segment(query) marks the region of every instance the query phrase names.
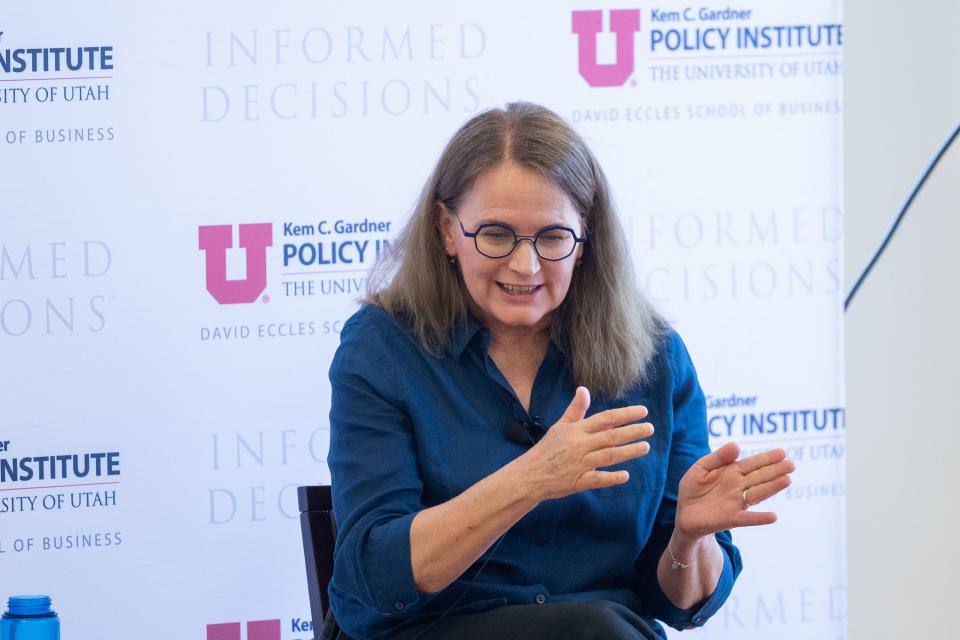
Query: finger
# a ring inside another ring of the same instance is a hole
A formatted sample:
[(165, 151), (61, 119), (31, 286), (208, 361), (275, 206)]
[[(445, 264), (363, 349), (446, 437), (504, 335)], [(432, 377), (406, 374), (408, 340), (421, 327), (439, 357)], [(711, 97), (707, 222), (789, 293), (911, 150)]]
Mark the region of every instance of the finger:
[(561, 418), (560, 422), (577, 422), (583, 420), (586, 412), (590, 405), (591, 400), (589, 391), (586, 387), (580, 386), (576, 389), (573, 399)]
[(637, 422), (647, 417), (648, 413), (647, 408), (641, 405), (635, 405), (631, 406), (602, 411), (586, 419), (584, 423), (586, 430), (590, 432), (597, 432), (627, 424)]
[(578, 479), (576, 486), (576, 491), (582, 491), (588, 489), (599, 489), (624, 484), (629, 480), (629, 474), (626, 470), (612, 471), (604, 471), (590, 470), (583, 473)]
[(654, 426), (650, 423), (637, 423), (609, 429), (596, 433), (590, 435), (587, 443), (591, 450), (598, 450), (609, 447), (613, 447), (621, 445), (651, 436), (654, 432)]
[(590, 452), (581, 459), (582, 463), (591, 468), (609, 467), (633, 459), (649, 454), (650, 446), (648, 442), (636, 442), (615, 447), (611, 447), (597, 451)]
[(697, 464), (709, 471), (723, 467), (736, 461), (740, 454), (740, 448), (736, 443), (730, 442), (700, 459)]
[(742, 473), (746, 475), (762, 467), (779, 462), (786, 458), (786, 452), (781, 448), (769, 450), (743, 459), (737, 463)]
[(795, 469), (795, 465), (792, 460), (786, 459), (779, 462), (762, 467), (750, 473), (744, 478), (745, 486), (752, 486), (761, 484), (792, 473)]
[(759, 526), (772, 524), (777, 521), (777, 515), (773, 512), (763, 512), (741, 511), (734, 518), (734, 527)]
[(770, 481), (757, 485), (748, 487), (746, 491), (746, 496), (748, 501), (751, 506), (756, 505), (770, 498), (788, 487), (791, 483), (790, 477), (785, 475)]

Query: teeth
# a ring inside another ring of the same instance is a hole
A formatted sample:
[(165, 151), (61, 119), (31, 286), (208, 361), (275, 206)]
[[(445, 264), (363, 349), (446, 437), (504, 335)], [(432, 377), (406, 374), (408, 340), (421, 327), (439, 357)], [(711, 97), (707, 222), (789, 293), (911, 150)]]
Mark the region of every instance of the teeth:
[(509, 293), (516, 294), (520, 294), (531, 293), (536, 289), (538, 285), (532, 286), (518, 286), (510, 285), (499, 283), (501, 287), (505, 289)]

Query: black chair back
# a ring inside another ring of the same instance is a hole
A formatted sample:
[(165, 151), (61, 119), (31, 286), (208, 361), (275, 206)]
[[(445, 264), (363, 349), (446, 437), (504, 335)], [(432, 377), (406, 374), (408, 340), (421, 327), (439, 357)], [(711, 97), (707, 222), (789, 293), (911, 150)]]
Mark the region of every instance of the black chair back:
[(331, 486), (298, 486), (298, 499), (309, 596), (315, 639), (324, 640), (335, 640), (341, 637), (339, 628), (330, 609), (327, 588), (333, 572), (333, 558), (337, 529), (332, 507)]

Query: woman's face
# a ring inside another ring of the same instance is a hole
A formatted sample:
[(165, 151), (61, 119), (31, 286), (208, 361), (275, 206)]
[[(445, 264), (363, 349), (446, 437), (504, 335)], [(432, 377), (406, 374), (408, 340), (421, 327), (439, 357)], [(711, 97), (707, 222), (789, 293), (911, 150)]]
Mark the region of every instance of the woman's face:
[(571, 228), (580, 237), (583, 233), (579, 215), (566, 194), (552, 183), (532, 170), (511, 161), (504, 161), (481, 174), (462, 200), (455, 218), (440, 205), (439, 222), (447, 254), (457, 257), (468, 292), (481, 311), (480, 321), (494, 332), (522, 329), (540, 330), (549, 326), (551, 314), (562, 302), (569, 288), (576, 261), (582, 253), (582, 243), (567, 259), (549, 262), (538, 257), (531, 242), (521, 240), (509, 256), (495, 259), (484, 256), (477, 251), (474, 239), (463, 236), (457, 217), (468, 232), (474, 232), (482, 224), (495, 222), (511, 227), (517, 235), (532, 236), (545, 227), (560, 225)]

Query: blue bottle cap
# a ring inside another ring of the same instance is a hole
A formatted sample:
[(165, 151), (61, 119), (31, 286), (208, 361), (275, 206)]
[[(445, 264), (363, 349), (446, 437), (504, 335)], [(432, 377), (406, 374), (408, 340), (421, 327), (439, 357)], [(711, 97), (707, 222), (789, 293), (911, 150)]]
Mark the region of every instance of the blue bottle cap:
[(8, 600), (8, 614), (18, 616), (30, 616), (47, 615), (51, 613), (51, 597), (43, 595), (22, 595), (18, 596), (11, 596)]

